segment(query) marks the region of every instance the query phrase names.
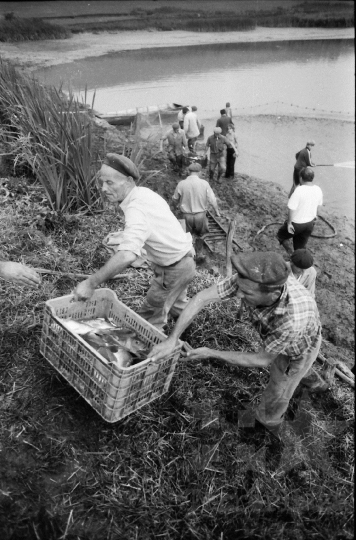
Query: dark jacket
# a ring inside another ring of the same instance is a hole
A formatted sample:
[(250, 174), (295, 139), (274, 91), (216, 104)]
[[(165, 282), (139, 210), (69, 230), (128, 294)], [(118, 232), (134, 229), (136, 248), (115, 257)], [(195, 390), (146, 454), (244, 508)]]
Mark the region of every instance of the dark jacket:
[(220, 155), (223, 153), (225, 144), (227, 147), (231, 147), (230, 143), (223, 135), (219, 134), (217, 138), (213, 135), (209, 136), (206, 142), (206, 148), (210, 148), (210, 150), (211, 154), (215, 154)]
[(228, 130), (228, 127), (232, 122), (231, 118), (228, 116), (222, 116), (217, 120), (216, 127), (220, 127), (222, 130), (222, 135), (226, 135)]
[(294, 166), (294, 168), (298, 170), (299, 171), (304, 168), (312, 165), (311, 159), (311, 155), (306, 147), (296, 154), (296, 160), (297, 160)]

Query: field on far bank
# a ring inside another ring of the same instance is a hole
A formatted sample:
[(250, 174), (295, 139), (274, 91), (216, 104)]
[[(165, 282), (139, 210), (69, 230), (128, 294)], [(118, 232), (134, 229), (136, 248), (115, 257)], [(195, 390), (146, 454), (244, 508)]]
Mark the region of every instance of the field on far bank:
[[(235, 13), (240, 13), (250, 10), (260, 11), (265, 10), (272, 10), (285, 7), (292, 8), (302, 3), (300, 0), (263, 0), (265, 1), (237, 0), (197, 0), (191, 3), (191, 0), (119, 0), (101, 0), (91, 1), (81, 0), (73, 2), (72, 0), (60, 0), (43, 2), (39, 1), (19, 2), (0, 1), (0, 15), (12, 11), (18, 16), (31, 18), (36, 17), (43, 17), (47, 18), (110, 15), (128, 16), (134, 10), (156, 9), (160, 10), (175, 7), (190, 12), (198, 8), (203, 12), (210, 12), (230, 10)], [(344, 5), (347, 10), (349, 2), (335, 0), (334, 4)], [(319, 0), (312, 0), (309, 4), (317, 5)], [(322, 6), (325, 8), (325, 1)]]
[[(184, 2), (176, 3), (158, 0), (154, 2), (93, 2), (88, 4), (81, 2), (47, 2), (47, 9), (43, 9), (39, 2), (27, 2), (31, 9), (24, 10), (17, 3), (3, 2), (0, 12), (6, 19), (0, 19), (0, 41), (12, 42), (17, 41), (43, 40), (48, 38), (55, 39), (62, 29), (63, 33), (114, 31), (156, 30), (161, 31), (183, 30), (197, 32), (251, 31), (258, 26), (269, 27), (301, 27), (346, 28), (354, 26), (354, 13), (350, 3), (338, 0), (325, 3), (316, 0), (302, 3), (293, 0), (256, 2), (221, 0), (218, 4), (209, 2)], [(43, 24), (60, 25), (57, 30), (48, 28), (44, 31)]]

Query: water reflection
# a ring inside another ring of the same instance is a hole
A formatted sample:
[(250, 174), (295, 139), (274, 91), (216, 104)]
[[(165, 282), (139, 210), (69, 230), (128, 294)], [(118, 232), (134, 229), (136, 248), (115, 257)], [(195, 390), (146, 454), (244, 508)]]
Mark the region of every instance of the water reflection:
[[(47, 83), (58, 85), (63, 81), (65, 90), (71, 86), (77, 93), (87, 85), (89, 90), (87, 100), (89, 104), (96, 88), (95, 109), (103, 112), (172, 102), (197, 105), (199, 114), (206, 127), (206, 137), (211, 133), (221, 109), (229, 100), (234, 111), (245, 114), (244, 108), (252, 107), (255, 113), (261, 112), (261, 104), (270, 103), (269, 116), (247, 116), (238, 118), (236, 130), (240, 146), (240, 156), (236, 163), (237, 171), (277, 182), (289, 191), (294, 163), (294, 154), (304, 146), (308, 137), (314, 138), (317, 142), (314, 152), (315, 163), (332, 163), (354, 160), (354, 123), (316, 119), (286, 118), (284, 114), (318, 116), (318, 110), (333, 111), (333, 117), (354, 119), (354, 40), (321, 40), (262, 43), (219, 44), (199, 46), (150, 49), (129, 51), (91, 58), (38, 71), (35, 75)], [(316, 169), (316, 183), (322, 187), (327, 207), (353, 218), (355, 189), (354, 170), (327, 168)], [(282, 110), (280, 102), (286, 104)]]
[(36, 75), (48, 83), (58, 85), (64, 80), (64, 87), (77, 91), (87, 86), (89, 90), (97, 89), (96, 106), (99, 110), (107, 111), (168, 102), (194, 103), (206, 110), (220, 108), (220, 95), (240, 106), (280, 99), (307, 106), (318, 105), (331, 110), (354, 111), (354, 98), (352, 90), (354, 86), (354, 59), (353, 40), (320, 40), (261, 43), (218, 44), (201, 46), (148, 49), (129, 51), (90, 58), (37, 71)]

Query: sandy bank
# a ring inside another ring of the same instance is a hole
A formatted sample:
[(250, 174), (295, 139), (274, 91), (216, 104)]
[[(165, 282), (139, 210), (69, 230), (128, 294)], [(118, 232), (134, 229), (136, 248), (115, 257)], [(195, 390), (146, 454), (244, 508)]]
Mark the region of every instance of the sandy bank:
[(143, 48), (173, 47), (212, 44), (266, 42), (275, 41), (302, 40), (348, 39), (354, 39), (354, 29), (288, 28), (261, 28), (250, 31), (238, 32), (222, 32), (218, 33), (178, 31), (165, 32), (149, 31), (88, 33), (74, 34), (70, 39), (15, 43), (2, 43), (0, 49), (1, 57), (32, 69), (42, 66), (50, 66), (74, 61), (79, 59), (127, 50), (135, 50)]

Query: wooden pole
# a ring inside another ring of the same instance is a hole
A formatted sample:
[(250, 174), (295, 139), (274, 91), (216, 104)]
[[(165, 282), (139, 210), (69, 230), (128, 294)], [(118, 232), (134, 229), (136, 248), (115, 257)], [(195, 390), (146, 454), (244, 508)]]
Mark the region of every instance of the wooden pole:
[[(75, 273), (67, 272), (55, 271), (42, 268), (34, 268), (34, 269), (37, 273), (61, 276), (65, 276), (75, 278), (89, 278), (90, 274)], [(117, 279), (130, 277), (130, 274), (118, 274), (109, 279)]]
[(232, 249), (233, 238), (236, 227), (237, 221), (237, 216), (235, 216), (235, 217), (231, 222), (230, 220), (226, 241), (226, 275), (227, 277), (231, 277), (232, 273), (232, 265), (231, 261)]

